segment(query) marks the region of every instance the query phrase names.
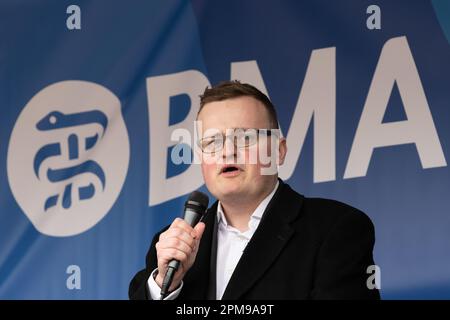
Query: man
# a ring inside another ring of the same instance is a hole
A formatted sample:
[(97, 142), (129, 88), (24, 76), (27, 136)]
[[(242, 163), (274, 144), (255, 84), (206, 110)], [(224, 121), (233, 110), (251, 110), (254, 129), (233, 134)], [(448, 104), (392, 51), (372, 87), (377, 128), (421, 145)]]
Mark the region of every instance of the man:
[[(202, 172), (207, 188), (218, 200), (207, 211), (202, 220), (193, 228), (181, 219), (177, 219), (167, 228), (155, 236), (148, 252), (145, 269), (137, 273), (130, 284), (129, 295), (131, 299), (158, 299), (167, 266), (173, 258), (182, 262), (174, 277), (167, 299), (379, 299), (378, 289), (369, 289), (367, 268), (373, 264), (374, 228), (369, 218), (363, 213), (345, 204), (330, 200), (307, 198), (297, 193), (279, 178), (276, 170), (269, 169), (283, 164), (287, 151), (286, 140), (277, 133), (278, 121), (274, 107), (267, 97), (251, 85), (233, 81), (207, 89), (201, 97), (201, 104), (197, 119), (203, 130), (199, 144), (201, 150)], [(266, 151), (271, 162), (263, 161), (260, 157)]]

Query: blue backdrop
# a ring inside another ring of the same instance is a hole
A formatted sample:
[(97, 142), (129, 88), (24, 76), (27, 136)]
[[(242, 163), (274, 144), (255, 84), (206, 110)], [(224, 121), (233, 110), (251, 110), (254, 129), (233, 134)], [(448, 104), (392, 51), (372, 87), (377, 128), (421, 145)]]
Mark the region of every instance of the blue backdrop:
[(287, 138), (290, 158), (281, 176), (297, 191), (308, 196), (333, 198), (360, 208), (370, 216), (376, 228), (375, 260), (381, 271), (382, 298), (450, 298), (450, 171), (447, 164), (450, 154), (450, 5), (448, 1), (377, 1), (378, 9), (366, 11), (373, 1), (175, 1), (30, 1), (4, 0), (0, 2), (0, 192), (0, 299), (126, 299), (131, 276), (144, 267), (145, 255), (154, 233), (180, 215), (186, 195), (195, 188), (205, 191), (197, 165), (175, 164), (169, 159), (174, 148), (169, 135), (177, 128), (188, 127), (198, 107), (198, 96), (206, 85), (233, 78), (250, 81), (266, 91), (278, 109), (280, 125)]

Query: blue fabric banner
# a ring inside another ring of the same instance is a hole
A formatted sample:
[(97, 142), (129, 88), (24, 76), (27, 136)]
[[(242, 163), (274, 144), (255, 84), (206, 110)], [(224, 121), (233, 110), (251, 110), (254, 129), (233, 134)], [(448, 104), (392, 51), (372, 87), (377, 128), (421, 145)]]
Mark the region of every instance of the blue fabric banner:
[(0, 299), (127, 299), (130, 278), (145, 265), (145, 256), (154, 234), (181, 214), (187, 194), (196, 189), (207, 192), (198, 164), (172, 162), (172, 154), (180, 151), (174, 133), (183, 128), (188, 130), (190, 142), (195, 143), (193, 124), (199, 105), (199, 96), (207, 86), (232, 78), (251, 83), (267, 94), (277, 108), (281, 129), (287, 138), (288, 154), (279, 176), (303, 195), (336, 199), (363, 210), (374, 222), (376, 233), (374, 257), (380, 269), (382, 299), (450, 299), (450, 291), (450, 93), (450, 3), (444, 0), (390, 1), (296, 1), (206, 1), (202, 0), (136, 1), (8, 1), (0, 1)]

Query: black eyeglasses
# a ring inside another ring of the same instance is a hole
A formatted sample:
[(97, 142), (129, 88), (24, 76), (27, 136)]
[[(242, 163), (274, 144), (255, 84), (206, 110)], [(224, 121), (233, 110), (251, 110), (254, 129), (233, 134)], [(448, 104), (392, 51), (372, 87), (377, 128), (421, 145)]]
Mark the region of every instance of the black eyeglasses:
[(231, 138), (235, 147), (240, 149), (249, 147), (257, 143), (259, 138), (263, 136), (266, 137), (275, 136), (279, 136), (279, 129), (243, 129), (240, 128), (236, 129), (228, 129), (227, 131), (231, 130), (233, 134), (225, 135), (224, 133), (220, 132), (214, 135), (202, 138), (198, 142), (200, 149), (205, 153), (215, 153), (221, 151), (227, 138)]

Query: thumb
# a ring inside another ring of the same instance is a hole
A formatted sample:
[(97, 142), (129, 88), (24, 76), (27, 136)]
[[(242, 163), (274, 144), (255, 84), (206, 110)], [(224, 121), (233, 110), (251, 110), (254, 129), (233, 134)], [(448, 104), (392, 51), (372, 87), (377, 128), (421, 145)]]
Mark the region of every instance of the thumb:
[(195, 237), (197, 241), (201, 241), (200, 240), (204, 232), (205, 228), (205, 223), (203, 222), (199, 222), (194, 228), (195, 234), (196, 232), (196, 237)]

